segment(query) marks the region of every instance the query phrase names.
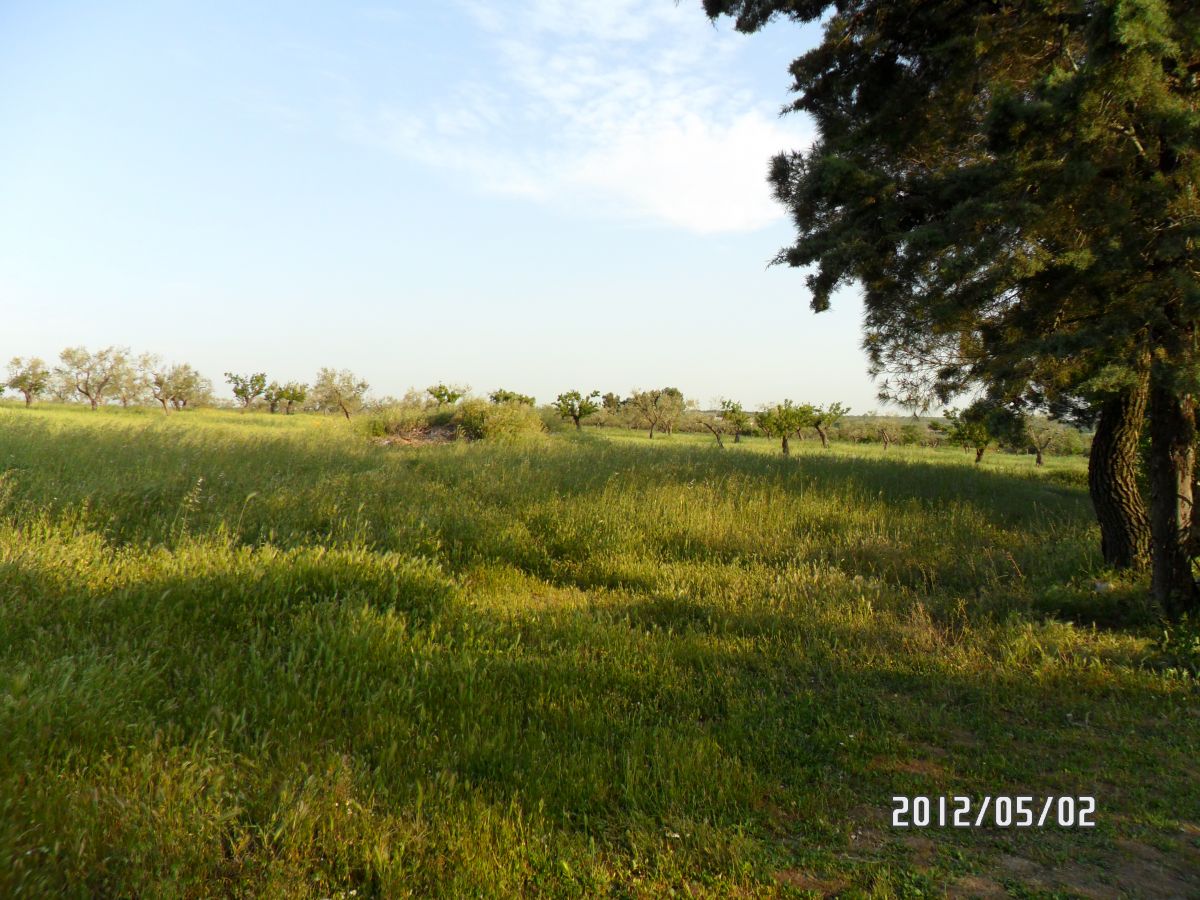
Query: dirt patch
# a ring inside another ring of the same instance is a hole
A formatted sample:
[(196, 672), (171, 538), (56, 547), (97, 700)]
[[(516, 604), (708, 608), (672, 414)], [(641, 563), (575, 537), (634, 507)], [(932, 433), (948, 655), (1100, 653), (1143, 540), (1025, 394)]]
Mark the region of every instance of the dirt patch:
[(982, 900), (995, 900), (995, 898), (1007, 898), (1009, 894), (1002, 884), (989, 878), (971, 875), (960, 878), (947, 888), (947, 897), (954, 898), (980, 898)]
[(408, 446), (430, 444), (442, 444), (453, 442), (457, 436), (457, 429), (452, 425), (438, 425), (415, 431), (381, 437), (376, 439), (376, 443), (382, 446)]
[(1102, 864), (1092, 865), (1074, 862), (1058, 866), (1047, 866), (1022, 857), (1007, 855), (997, 859), (998, 872), (993, 873), (1000, 881), (1015, 881), (1026, 887), (1047, 891), (1066, 890), (1084, 897), (1102, 900), (1127, 896), (1150, 897), (1177, 897), (1200, 896), (1200, 862), (1194, 854), (1169, 855), (1151, 846), (1133, 840), (1117, 840), (1115, 846), (1119, 849)]
[(933, 760), (925, 759), (894, 759), (882, 756), (872, 758), (867, 767), (873, 770), (916, 775), (932, 778), (941, 778), (948, 774), (945, 768), (939, 763)]
[(833, 878), (823, 878), (809, 874), (797, 869), (788, 869), (775, 872), (773, 877), (776, 882), (803, 891), (816, 892), (825, 897), (832, 897), (844, 890), (849, 886), (848, 882)]

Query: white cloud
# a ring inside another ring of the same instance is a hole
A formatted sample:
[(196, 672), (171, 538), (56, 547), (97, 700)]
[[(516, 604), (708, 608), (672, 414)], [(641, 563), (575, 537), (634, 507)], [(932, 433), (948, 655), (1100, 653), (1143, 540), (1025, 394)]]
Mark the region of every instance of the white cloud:
[(801, 120), (781, 120), (775, 115), (780, 99), (755, 98), (741, 78), (738, 63), (743, 38), (711, 27), (696, 4), (617, 0), (473, 0), (459, 0), (494, 55), (495, 76), (485, 91), (476, 84), (457, 85), (423, 110), (383, 105), (369, 113), (354, 114), (353, 136), (423, 164), (459, 170), (486, 190), (522, 194), (544, 202), (642, 223), (659, 223), (703, 233), (754, 230), (778, 220), (784, 213), (771, 197), (765, 174), (771, 154), (808, 143)]

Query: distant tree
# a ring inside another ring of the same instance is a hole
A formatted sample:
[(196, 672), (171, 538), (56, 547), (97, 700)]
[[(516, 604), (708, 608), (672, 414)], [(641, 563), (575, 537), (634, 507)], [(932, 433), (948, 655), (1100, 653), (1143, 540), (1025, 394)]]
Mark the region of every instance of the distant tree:
[(551, 405), (563, 419), (572, 419), (577, 430), (581, 430), (581, 423), (582, 419), (593, 415), (599, 411), (600, 407), (595, 401), (600, 395), (599, 391), (593, 391), (585, 396), (579, 390), (572, 390), (567, 392), (559, 394)]
[(489, 394), (489, 400), (494, 404), (514, 403), (520, 405), (535, 406), (535, 397), (504, 389), (498, 389)]
[(757, 417), (758, 428), (766, 435), (781, 440), (782, 453), (786, 456), (790, 455), (790, 438), (811, 422), (811, 407), (796, 405), (792, 400), (786, 400), (781, 404), (764, 408), (759, 413)]
[(987, 420), (987, 409), (974, 405), (962, 411), (950, 409), (945, 412), (947, 440), (966, 449), (975, 449), (975, 464), (980, 463), (988, 447), (995, 438)]
[(465, 387), (457, 386), (449, 386), (443, 383), (440, 383), (427, 388), (427, 392), (433, 399), (439, 408), (445, 405), (452, 405), (458, 402), (461, 398), (465, 396), (467, 391)]
[(286, 415), (292, 415), (295, 404), (303, 404), (306, 399), (308, 391), (308, 386), (302, 383), (291, 381), (282, 386), (280, 392), (279, 399), (283, 402)]
[(151, 378), (148, 370), (152, 356), (144, 354), (135, 360), (123, 356), (113, 369), (112, 391), (123, 407), (140, 404), (151, 396)]
[(161, 405), (165, 414), (171, 409), (182, 410), (211, 400), (212, 390), (211, 382), (188, 364), (167, 365), (158, 357), (145, 357), (143, 361), (144, 370), (149, 386), (149, 394)]
[(689, 418), (713, 435), (719, 448), (724, 448), (723, 438), (725, 434), (733, 432), (733, 427), (729, 420), (719, 414), (698, 411), (690, 414)]
[(57, 370), (64, 383), (71, 385), (74, 391), (87, 400), (93, 410), (97, 409), (111, 388), (120, 368), (127, 363), (127, 351), (111, 346), (93, 353), (80, 346), (63, 350), (60, 355), (61, 365)]
[(226, 371), (225, 376), (227, 382), (231, 385), (233, 394), (241, 404), (243, 411), (249, 408), (256, 399), (265, 393), (267, 386), (265, 373), (256, 373), (248, 375), (240, 375)]
[(620, 396), (612, 392), (607, 392), (601, 398), (602, 408), (609, 413), (619, 413), (623, 407), (624, 402)]
[(837, 401), (826, 406), (819, 406), (814, 409), (813, 424), (821, 441), (823, 449), (829, 447), (828, 432), (851, 410)]
[(899, 443), (903, 437), (903, 428), (900, 422), (893, 418), (883, 417), (874, 420), (875, 429), (885, 450), (889, 449), (893, 443)]
[(360, 379), (348, 370), (336, 370), (329, 368), (323, 368), (319, 371), (311, 391), (312, 398), (321, 409), (328, 411), (339, 410), (349, 421), (352, 412), (359, 410), (362, 406), (369, 385), (366, 381)]
[(682, 416), (686, 407), (682, 393), (676, 388), (669, 387), (647, 391), (634, 391), (629, 399), (630, 405), (637, 411), (644, 426), (649, 427), (649, 437), (652, 439), (656, 430), (660, 430), (670, 435), (674, 426)]
[(35, 357), (25, 358), (15, 357), (8, 363), (8, 378), (4, 386), (24, 395), (25, 407), (31, 406), (33, 401), (49, 391), (51, 384), (51, 371), (42, 359)]
[(1078, 452), (1083, 448), (1078, 430), (1066, 424), (1039, 416), (1027, 418), (1025, 425), (1025, 434), (1029, 445), (1036, 454), (1036, 466), (1043, 466), (1045, 452), (1058, 452), (1065, 453)]
[(740, 403), (729, 399), (722, 399), (720, 405), (721, 409), (720, 416), (728, 426), (728, 431), (733, 434), (734, 443), (739, 443), (741, 435), (750, 433), (752, 426), (752, 417), (745, 411)]

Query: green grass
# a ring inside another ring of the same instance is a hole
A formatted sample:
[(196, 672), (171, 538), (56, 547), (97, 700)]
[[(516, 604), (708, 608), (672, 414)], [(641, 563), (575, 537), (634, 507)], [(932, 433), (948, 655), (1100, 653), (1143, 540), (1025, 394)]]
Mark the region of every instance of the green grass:
[[(1094, 593), (1102, 573), (1080, 459), (1056, 459), (1039, 472), (1029, 458), (992, 456), (977, 468), (963, 452), (801, 444), (790, 461), (755, 439), (720, 452), (698, 435), (649, 440), (632, 432), (559, 434), (533, 445), (381, 448), (333, 417), (180, 413), (0, 408), (0, 896), (666, 895), (940, 895), (948, 890), (1053, 893), (1195, 889), (1200, 792), (1195, 678), (1167, 667), (1155, 647), (1156, 624), (1137, 584)], [(891, 795), (1096, 794), (1097, 829), (892, 831)]]

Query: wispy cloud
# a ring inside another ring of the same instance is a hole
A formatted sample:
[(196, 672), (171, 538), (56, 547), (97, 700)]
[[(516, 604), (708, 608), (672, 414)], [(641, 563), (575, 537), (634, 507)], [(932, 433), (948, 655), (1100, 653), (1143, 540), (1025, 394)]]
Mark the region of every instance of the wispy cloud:
[(781, 218), (765, 182), (767, 160), (777, 151), (807, 143), (802, 123), (777, 118), (778, 103), (753, 96), (738, 67), (743, 38), (711, 28), (696, 4), (610, 0), (458, 0), (463, 13), (481, 35), (491, 57), (486, 85), (477, 78), (450, 86), (421, 109), (398, 103), (353, 110), (348, 128), (353, 139), (388, 149), (402, 158), (461, 172), (484, 190), (521, 194), (536, 200), (641, 223), (659, 223), (703, 233), (755, 230)]

